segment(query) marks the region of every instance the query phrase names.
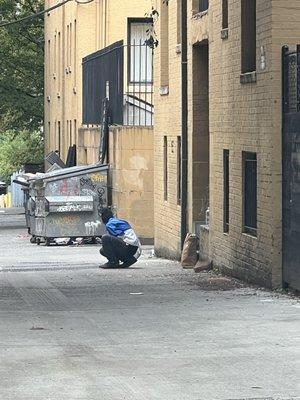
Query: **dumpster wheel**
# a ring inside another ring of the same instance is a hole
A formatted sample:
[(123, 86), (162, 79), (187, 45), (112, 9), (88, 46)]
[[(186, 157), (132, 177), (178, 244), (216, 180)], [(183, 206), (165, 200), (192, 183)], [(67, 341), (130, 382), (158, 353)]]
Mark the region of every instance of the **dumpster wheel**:
[(36, 242), (36, 237), (35, 236), (31, 236), (30, 241), (30, 243), (35, 244)]

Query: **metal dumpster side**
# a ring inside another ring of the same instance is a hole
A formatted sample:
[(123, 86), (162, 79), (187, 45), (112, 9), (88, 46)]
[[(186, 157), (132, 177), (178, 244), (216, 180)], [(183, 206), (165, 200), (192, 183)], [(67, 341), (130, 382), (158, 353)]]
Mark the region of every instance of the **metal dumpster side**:
[(33, 234), (38, 238), (46, 241), (47, 245), (52, 239), (66, 237), (74, 238), (79, 237), (85, 237), (93, 238), (101, 236), (106, 232), (105, 227), (102, 223), (100, 216), (102, 209), (108, 205), (107, 181), (108, 175), (108, 166), (103, 166), (98, 164), (81, 167), (73, 167), (44, 174), (40, 179), (36, 179), (33, 183), (33, 188), (36, 194), (35, 201), (35, 220)]

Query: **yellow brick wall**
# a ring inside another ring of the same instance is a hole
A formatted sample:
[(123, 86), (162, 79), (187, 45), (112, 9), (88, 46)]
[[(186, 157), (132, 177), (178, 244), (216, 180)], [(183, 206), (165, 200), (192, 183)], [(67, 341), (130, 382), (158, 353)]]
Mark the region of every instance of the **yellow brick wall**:
[[(176, 53), (177, 43), (177, 0), (174, 0), (169, 3), (169, 41), (168, 45), (169, 55), (169, 81), (168, 94), (162, 95), (161, 90), (167, 88), (161, 88), (160, 85), (165, 83), (165, 74), (162, 83), (160, 70), (161, 60), (161, 51), (159, 46), (155, 51), (154, 71), (155, 93), (154, 99), (155, 109), (155, 119), (154, 134), (155, 138), (154, 147), (154, 179), (155, 183), (154, 202), (155, 242), (156, 253), (165, 256), (175, 258), (179, 258), (180, 248), (180, 207), (177, 200), (177, 177), (178, 173), (177, 166), (177, 136), (181, 136), (181, 123), (180, 110), (181, 106), (180, 69), (180, 54)], [(164, 195), (164, 171), (163, 148), (164, 136), (167, 136), (167, 144), (169, 165), (168, 172), (168, 198), (165, 202)], [(160, 42), (161, 36), (161, 20), (159, 20), (155, 28)], [(159, 11), (160, 13), (161, 3), (157, 2)]]
[[(153, 239), (154, 235), (154, 185), (153, 142), (154, 140), (152, 127), (142, 127), (134, 126), (123, 127), (119, 126), (110, 128), (109, 139), (109, 150), (110, 182), (112, 190), (112, 204), (117, 213), (118, 217), (128, 220), (132, 225), (141, 239)], [(95, 162), (98, 158), (100, 137), (98, 128), (80, 128), (78, 139), (78, 160), (80, 164), (87, 164)]]
[[(61, 130), (61, 156), (65, 161), (70, 144), (77, 144), (78, 139), (74, 132), (81, 126), (82, 118), (82, 58), (119, 40), (127, 41), (127, 18), (143, 18), (150, 9), (150, 3), (146, 0), (95, 0), (90, 4), (81, 5), (73, 1), (45, 15), (45, 145), (45, 153), (59, 148), (58, 129), (58, 124), (60, 120)], [(61, 41), (60, 64), (58, 65), (58, 47), (58, 36), (60, 32)], [(45, 7), (47, 8), (56, 4), (56, 0), (45, 0)], [(68, 32), (72, 23), (72, 34), (69, 40)], [(69, 126), (71, 120), (72, 132), (72, 138)], [(56, 35), (57, 46), (54, 52)], [(75, 35), (75, 20), (76, 22), (76, 38)]]
[[(288, 6), (286, 1), (264, 0), (257, 0), (257, 83), (240, 84), (241, 63), (240, 42), (241, 29), (240, 8), (241, 0), (229, 0), (229, 39), (221, 39), (222, 19), (222, 0), (211, 0), (208, 14), (192, 16), (193, 1), (190, 0), (188, 14), (189, 127), (188, 230), (193, 231), (193, 222), (198, 218), (195, 209), (197, 198), (196, 185), (203, 185), (195, 167), (195, 158), (201, 150), (201, 145), (196, 127), (197, 107), (193, 91), (198, 77), (193, 75), (198, 72), (193, 63), (193, 53), (192, 44), (207, 41), (209, 46), (209, 158), (210, 256), (216, 265), (237, 276), (269, 286), (280, 286), (282, 270), (281, 175), (281, 47), (285, 44), (295, 44), (300, 42), (300, 3), (296, 0), (290, 0)], [(170, 86), (168, 95), (162, 97), (159, 92), (159, 79), (160, 53), (156, 50), (155, 59), (155, 212), (155, 245), (161, 254), (172, 255), (179, 252), (180, 210), (175, 197), (177, 174), (176, 170), (169, 164), (169, 187), (170, 199), (165, 203), (163, 196), (163, 136), (167, 135), (169, 144), (180, 132), (180, 57), (175, 53), (176, 37), (176, 0), (170, 2), (169, 19), (169, 56)], [(243, 226), (242, 199), (242, 151), (256, 152), (258, 163), (258, 231), (257, 238), (242, 233)], [(228, 234), (223, 234), (223, 149), (230, 149), (230, 228)], [(261, 51), (266, 55), (266, 70), (261, 67)], [(201, 175), (201, 166), (198, 172)]]
[(112, 201), (119, 217), (129, 221), (132, 225), (140, 238), (154, 239), (154, 214), (153, 210), (154, 206), (154, 176), (153, 172), (154, 168), (153, 157), (153, 129), (150, 127), (116, 127), (111, 129), (110, 134), (110, 146), (109, 155), (111, 168), (112, 188)]

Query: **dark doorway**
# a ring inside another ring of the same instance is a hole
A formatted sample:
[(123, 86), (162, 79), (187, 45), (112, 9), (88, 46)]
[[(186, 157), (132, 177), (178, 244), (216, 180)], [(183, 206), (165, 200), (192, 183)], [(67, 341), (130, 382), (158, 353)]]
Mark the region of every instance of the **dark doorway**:
[(289, 52), (288, 48), (283, 48), (283, 189), (283, 279), (284, 285), (300, 291), (300, 46), (297, 46), (297, 52)]
[(209, 51), (207, 41), (193, 47), (193, 136), (192, 140), (193, 144), (193, 221), (203, 223), (205, 220), (205, 214), (209, 204)]

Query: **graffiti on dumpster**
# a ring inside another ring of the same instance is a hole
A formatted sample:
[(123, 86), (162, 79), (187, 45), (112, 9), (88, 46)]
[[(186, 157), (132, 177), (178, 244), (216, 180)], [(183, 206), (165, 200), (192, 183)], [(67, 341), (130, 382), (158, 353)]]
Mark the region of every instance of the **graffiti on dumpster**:
[(87, 196), (96, 196), (97, 194), (96, 192), (92, 190), (87, 188), (83, 188), (82, 191), (83, 194)]
[(65, 215), (67, 216), (63, 216), (57, 219), (53, 219), (49, 222), (53, 225), (57, 225), (61, 226), (68, 225), (75, 225), (80, 223), (80, 217), (76, 215)]
[(106, 182), (106, 177), (104, 175), (95, 173), (90, 175), (90, 178), (92, 182), (99, 183)]
[(42, 218), (36, 218), (35, 221), (35, 226), (36, 234), (38, 235), (42, 235), (44, 230), (44, 219)]
[(90, 236), (95, 236), (97, 233), (97, 229), (100, 228), (101, 224), (102, 223), (98, 220), (96, 221), (86, 222), (85, 225), (86, 234)]
[[(104, 207), (106, 202), (105, 199), (105, 187), (101, 186), (102, 187), (98, 187), (96, 183), (94, 183), (90, 177), (86, 178), (81, 178), (80, 181), (81, 186), (83, 191), (87, 190), (88, 191), (93, 192), (93, 196), (97, 195), (98, 201), (98, 205), (97, 210), (98, 208), (98, 214), (100, 215)], [(97, 174), (93, 174), (93, 175), (98, 176)]]
[(43, 216), (45, 212), (45, 208), (43, 199), (36, 199), (35, 208), (36, 217), (37, 216)]
[(46, 194), (53, 195), (59, 195), (63, 196), (76, 195), (80, 195), (80, 183), (78, 178), (76, 177), (71, 177), (73, 178), (64, 179), (54, 182), (50, 182), (47, 186), (48, 193)]
[(67, 204), (65, 205), (61, 205), (57, 207), (56, 211), (59, 212), (80, 212), (89, 211), (93, 211), (93, 204)]

